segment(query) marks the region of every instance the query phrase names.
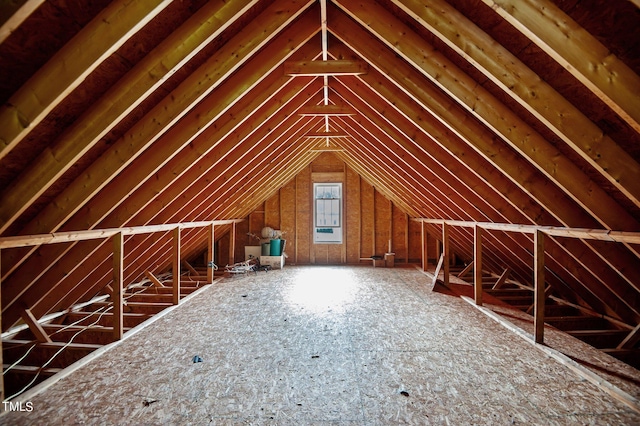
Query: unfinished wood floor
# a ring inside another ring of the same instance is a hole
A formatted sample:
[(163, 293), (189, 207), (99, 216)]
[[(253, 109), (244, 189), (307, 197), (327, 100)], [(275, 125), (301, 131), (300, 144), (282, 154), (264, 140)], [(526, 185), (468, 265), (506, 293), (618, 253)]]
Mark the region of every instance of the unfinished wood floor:
[[(562, 425), (569, 424), (628, 425), (640, 423), (640, 415), (553, 360), (459, 298), (432, 292), (425, 276), (413, 268), (334, 267), (287, 267), (283, 270), (225, 280), (209, 288), (111, 350), (30, 399), (34, 411), (21, 413), (11, 412), (0, 418), (2, 424), (162, 424), (166, 425), (241, 424), (305, 425), (309, 424), (364, 425), (413, 424), (519, 424)], [(191, 361), (197, 354), (203, 362)]]

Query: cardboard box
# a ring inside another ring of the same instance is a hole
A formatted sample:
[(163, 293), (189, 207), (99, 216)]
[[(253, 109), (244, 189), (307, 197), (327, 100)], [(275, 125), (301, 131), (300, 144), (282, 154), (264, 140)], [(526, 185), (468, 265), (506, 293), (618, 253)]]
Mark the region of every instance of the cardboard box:
[(284, 266), (285, 261), (284, 260), (284, 256), (260, 256), (260, 264), (264, 266), (265, 265), (269, 265), (274, 269), (282, 269)]
[(261, 246), (245, 246), (245, 261), (250, 259), (251, 258), (259, 258), (261, 255)]

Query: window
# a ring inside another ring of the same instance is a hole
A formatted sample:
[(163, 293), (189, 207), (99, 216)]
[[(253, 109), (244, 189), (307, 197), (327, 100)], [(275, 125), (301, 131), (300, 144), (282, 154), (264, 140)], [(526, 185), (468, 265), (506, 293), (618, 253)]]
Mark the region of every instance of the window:
[(314, 243), (342, 243), (342, 183), (314, 183)]

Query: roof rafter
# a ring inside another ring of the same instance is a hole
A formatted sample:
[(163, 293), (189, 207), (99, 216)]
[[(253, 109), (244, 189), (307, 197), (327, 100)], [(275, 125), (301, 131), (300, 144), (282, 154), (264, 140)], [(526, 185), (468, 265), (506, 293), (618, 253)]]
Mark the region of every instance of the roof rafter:
[(481, 0), (531, 40), (571, 73), (616, 112), (631, 126), (637, 131), (640, 131), (640, 77), (636, 74), (595, 38), (552, 3), (546, 1), (543, 7), (531, 1), (495, 0)]
[[(540, 120), (571, 147), (636, 204), (640, 206), (640, 181), (636, 178), (640, 170), (640, 165), (582, 113), (505, 48), (497, 43), (470, 21), (443, 0), (434, 0), (426, 7), (417, 0), (393, 0), (394, 3), (424, 26), (471, 63), (526, 109)], [(640, 98), (640, 90), (636, 98)]]
[[(369, 4), (365, 7), (349, 5), (344, 2), (336, 2), (342, 11), (357, 21), (390, 49), (407, 61), (438, 87), (450, 96), (459, 105), (493, 131), (510, 147), (553, 182), (584, 209), (603, 226), (609, 229), (630, 230), (640, 229), (640, 224), (623, 208), (574, 164), (529, 126), (512, 111), (506, 107), (402, 22), (386, 14), (384, 19), (380, 19), (381, 14), (385, 14), (385, 10), (379, 5)], [(337, 17), (334, 13), (328, 23), (331, 29)], [(397, 38), (402, 33), (402, 44)], [(352, 42), (358, 38), (350, 36)], [(554, 158), (553, 164), (548, 158)]]

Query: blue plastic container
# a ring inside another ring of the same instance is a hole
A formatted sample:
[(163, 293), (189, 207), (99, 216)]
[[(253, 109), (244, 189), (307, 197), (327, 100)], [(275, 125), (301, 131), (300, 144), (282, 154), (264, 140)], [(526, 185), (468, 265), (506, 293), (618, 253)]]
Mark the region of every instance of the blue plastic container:
[(270, 242), (270, 256), (280, 256), (281, 254), (281, 240), (279, 239), (272, 239)]

